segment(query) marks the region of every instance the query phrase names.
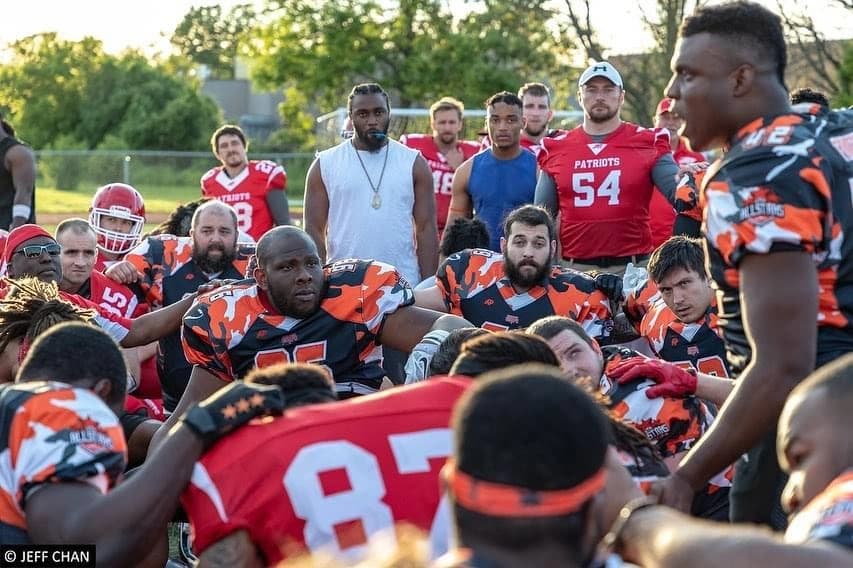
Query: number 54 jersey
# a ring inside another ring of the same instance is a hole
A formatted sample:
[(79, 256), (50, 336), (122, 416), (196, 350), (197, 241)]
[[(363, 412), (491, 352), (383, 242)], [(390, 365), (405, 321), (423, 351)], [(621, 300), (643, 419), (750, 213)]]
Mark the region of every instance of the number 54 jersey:
[(556, 185), (561, 216), (560, 237), (563, 258), (585, 259), (604, 256), (625, 256), (648, 253), (653, 249), (649, 221), (649, 206), (654, 186), (652, 171), (657, 161), (671, 151), (668, 134), (660, 129), (647, 129), (624, 121), (616, 130), (601, 139), (593, 139), (580, 125), (561, 138), (544, 138), (538, 158), (539, 168), (552, 177)]
[(326, 283), (318, 311), (302, 320), (280, 314), (252, 279), (225, 286), (199, 298), (183, 317), (182, 342), (187, 360), (225, 381), (241, 378), (251, 369), (282, 362), (314, 363), (326, 366), (333, 376), (339, 393), (367, 394), (378, 390), (385, 373), (381, 367), (382, 351), (378, 339), (387, 316), (414, 302), (412, 289), (392, 266), (377, 261), (341, 260), (326, 266), (324, 272)]
[(323, 551), (341, 559), (356, 560), (366, 551), (368, 541), (380, 532), (393, 543), (395, 525), (403, 521), (425, 531), (432, 531), (437, 542), (444, 540), (448, 510), (440, 504), (439, 472), (452, 448), (452, 437), (449, 425), (454, 404), (471, 383), (469, 379), (444, 377), (358, 399), (288, 410), (284, 417), (254, 421), (221, 441), (195, 465), (191, 481), (181, 499), (192, 525), (193, 548), (197, 554), (230, 533), (244, 529), (263, 554), (267, 565), (274, 565), (290, 554)]

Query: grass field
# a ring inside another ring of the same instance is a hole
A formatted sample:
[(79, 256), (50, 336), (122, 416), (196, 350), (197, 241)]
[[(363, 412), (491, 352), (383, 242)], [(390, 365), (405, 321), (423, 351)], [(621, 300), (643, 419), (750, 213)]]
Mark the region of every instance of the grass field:
[[(40, 224), (52, 232), (56, 224), (65, 218), (76, 217), (86, 217), (91, 202), (93, 190), (89, 188), (71, 191), (39, 186), (36, 195), (36, 215)], [(146, 225), (146, 231), (160, 223), (180, 204), (195, 200), (201, 196), (196, 187), (189, 188), (185, 186), (142, 186), (138, 187), (145, 200), (146, 216), (150, 223)], [(302, 199), (290, 198), (289, 202), (292, 217), (301, 219), (302, 209)]]
[[(94, 190), (90, 188), (69, 191), (46, 187), (39, 187), (36, 194), (37, 214), (76, 214), (88, 211)], [(137, 188), (142, 193), (145, 200), (146, 213), (168, 214), (179, 204), (197, 199), (200, 195), (198, 188), (181, 186), (151, 186)]]

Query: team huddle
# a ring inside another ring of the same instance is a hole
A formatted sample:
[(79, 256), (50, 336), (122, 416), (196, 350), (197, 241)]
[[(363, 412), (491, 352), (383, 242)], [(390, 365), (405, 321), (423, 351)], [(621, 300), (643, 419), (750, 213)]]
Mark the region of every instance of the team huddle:
[(540, 82), (486, 100), (486, 136), (479, 142), (461, 140), (464, 105), (446, 96), (430, 108), (432, 133), (389, 138), (390, 96), (375, 82), (354, 86), (347, 102), (352, 129), (339, 144), (318, 154), (307, 175), (302, 229), (291, 224), (283, 165), (248, 159), (248, 142), (240, 127), (225, 125), (212, 134), (212, 151), (221, 164), (200, 177), (201, 195), (146, 235), (144, 195), (130, 185), (109, 182), (94, 193), (88, 218), (66, 219), (51, 233), (18, 214), (3, 240), (0, 303), (0, 538), (2, 544), (95, 544), (98, 566), (401, 566), (850, 566), (853, 562), (853, 252), (853, 113), (819, 100), (792, 101), (785, 85), (785, 45), (779, 18), (758, 4), (740, 1), (700, 8), (682, 23), (670, 80), (651, 128), (621, 120), (625, 83), (613, 64), (595, 61), (577, 80), (583, 122), (570, 131), (551, 129), (551, 92)]

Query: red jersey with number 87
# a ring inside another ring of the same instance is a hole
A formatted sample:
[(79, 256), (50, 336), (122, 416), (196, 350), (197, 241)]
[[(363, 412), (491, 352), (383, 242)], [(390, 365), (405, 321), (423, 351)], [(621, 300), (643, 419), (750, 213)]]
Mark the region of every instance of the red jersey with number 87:
[(282, 418), (257, 420), (223, 439), (196, 464), (190, 483), (181, 499), (192, 526), (194, 552), (200, 553), (220, 539), (237, 530), (246, 530), (264, 555), (269, 566), (298, 553), (323, 551), (352, 561), (364, 554), (369, 539), (381, 532), (394, 544), (394, 525), (404, 522), (426, 531), (444, 532), (448, 512), (439, 507), (440, 495), (439, 472), (453, 446), (449, 425), (453, 406), (471, 383), (469, 379), (445, 377), (353, 400), (289, 410)]
[(579, 126), (572, 130), (564, 137), (554, 139), (544, 138), (538, 158), (539, 168), (555, 180), (561, 216), (560, 237), (563, 258), (588, 259), (605, 256), (617, 257), (648, 253), (653, 249), (649, 225), (649, 205), (653, 189), (652, 169), (660, 157), (671, 152), (668, 134), (663, 129), (648, 129), (624, 121), (616, 130), (597, 142)]
[(245, 168), (233, 178), (229, 177), (223, 166), (212, 168), (201, 179), (202, 196), (215, 198), (232, 206), (237, 213), (238, 228), (252, 236), (256, 242), (262, 235), (274, 226), (273, 219), (266, 200), (267, 194), (271, 191), (285, 191), (287, 178), (284, 168), (274, 162), (265, 160), (261, 161), (250, 160)]

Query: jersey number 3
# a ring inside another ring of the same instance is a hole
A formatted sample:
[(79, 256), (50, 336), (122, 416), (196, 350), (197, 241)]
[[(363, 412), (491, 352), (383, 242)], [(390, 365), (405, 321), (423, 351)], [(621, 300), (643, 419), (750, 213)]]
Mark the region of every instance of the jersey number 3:
[(596, 197), (604, 198), (608, 199), (607, 205), (614, 206), (621, 204), (619, 200), (620, 187), (619, 183), (621, 174), (621, 170), (612, 170), (607, 175), (603, 182), (596, 188), (594, 185), (595, 179), (595, 174), (591, 172), (574, 173), (572, 176), (572, 188), (574, 192), (574, 207), (591, 207), (594, 203)]

